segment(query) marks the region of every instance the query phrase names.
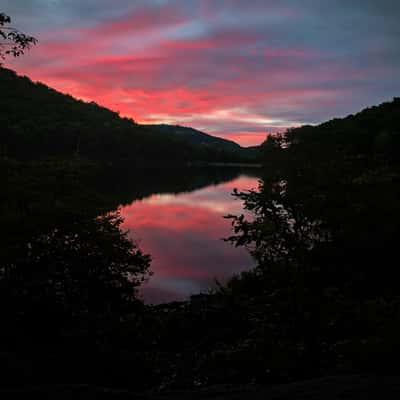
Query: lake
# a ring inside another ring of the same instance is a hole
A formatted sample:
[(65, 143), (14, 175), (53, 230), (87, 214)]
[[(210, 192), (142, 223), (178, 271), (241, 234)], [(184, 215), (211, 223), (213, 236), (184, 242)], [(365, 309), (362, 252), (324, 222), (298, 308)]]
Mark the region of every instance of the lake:
[(228, 214), (243, 214), (242, 202), (231, 195), (233, 189), (246, 190), (258, 187), (258, 177), (238, 172), (224, 179), (215, 179), (210, 182), (201, 181), (197, 186), (194, 182), (195, 176), (186, 180), (187, 184), (170, 192), (165, 188), (136, 200), (120, 208), (124, 221), (123, 228), (128, 230), (130, 235), (139, 245), (142, 250), (152, 256), (151, 270), (155, 273), (140, 291), (146, 303), (157, 303), (188, 299), (190, 295), (205, 292), (216, 285), (215, 280), (223, 283), (234, 274), (253, 267), (254, 262), (246, 249), (235, 247), (222, 239), (232, 234), (231, 221), (222, 217)]

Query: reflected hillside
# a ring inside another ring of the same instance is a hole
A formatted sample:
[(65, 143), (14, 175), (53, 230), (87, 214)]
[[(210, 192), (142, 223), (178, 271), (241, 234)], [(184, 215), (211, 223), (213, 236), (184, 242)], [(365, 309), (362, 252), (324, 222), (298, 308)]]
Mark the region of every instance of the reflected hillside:
[(111, 191), (110, 195), (115, 199), (115, 194), (117, 194), (121, 204), (130, 204), (132, 201), (150, 196), (154, 194), (175, 194), (191, 192), (212, 185), (216, 185), (236, 179), (242, 174), (254, 177), (258, 177), (260, 173), (259, 168), (240, 168), (232, 167), (220, 168), (209, 167), (175, 168), (161, 169), (157, 168), (149, 169), (130, 169), (125, 167), (117, 170), (109, 170), (110, 175), (103, 175), (98, 183), (103, 189), (105, 194)]
[(154, 194), (190, 192), (208, 186), (227, 182), (237, 177), (242, 173), (256, 177), (259, 169), (228, 168), (196, 168), (136, 169), (129, 166), (121, 166), (112, 168), (102, 168), (86, 162), (75, 162), (49, 161), (31, 164), (27, 163), (21, 164), (10, 161), (1, 160), (0, 177), (3, 185), (0, 197), (0, 219), (3, 225), (16, 225), (22, 220), (26, 231), (32, 224), (36, 228), (45, 227), (50, 224), (56, 225), (73, 216), (98, 215), (116, 209), (119, 205), (129, 204), (138, 199), (148, 197)]

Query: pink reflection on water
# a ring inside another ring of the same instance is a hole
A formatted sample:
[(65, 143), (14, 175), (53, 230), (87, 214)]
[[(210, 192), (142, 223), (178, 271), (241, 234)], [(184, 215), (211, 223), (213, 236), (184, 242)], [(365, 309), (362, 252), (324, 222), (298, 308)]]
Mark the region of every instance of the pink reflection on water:
[(231, 235), (231, 222), (222, 217), (227, 214), (239, 214), (243, 212), (242, 203), (231, 195), (232, 189), (247, 190), (258, 186), (257, 178), (243, 175), (229, 182), (208, 187), (188, 193), (172, 194), (158, 194), (136, 201), (120, 210), (125, 220), (122, 228), (129, 230), (132, 237), (139, 245), (143, 251), (151, 254), (153, 260), (151, 268), (154, 273), (149, 282), (143, 286), (142, 293), (146, 302), (155, 303), (186, 299), (192, 294), (203, 292), (215, 285), (215, 279), (224, 282), (234, 274), (252, 267), (254, 261), (244, 248), (236, 248), (220, 239)]

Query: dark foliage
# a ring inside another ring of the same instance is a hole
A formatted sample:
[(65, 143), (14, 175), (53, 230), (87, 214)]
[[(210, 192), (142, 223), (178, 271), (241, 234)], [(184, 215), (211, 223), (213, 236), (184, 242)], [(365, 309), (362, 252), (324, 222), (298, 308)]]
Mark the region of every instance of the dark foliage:
[(7, 15), (3, 13), (0, 13), (0, 59), (4, 60), (6, 56), (10, 55), (16, 57), (24, 54), (25, 50), (29, 49), (33, 45), (37, 44), (37, 39), (31, 36), (25, 34), (12, 27), (8, 26), (11, 22), (11, 18)]
[[(109, 332), (118, 329), (125, 319), (142, 314), (144, 307), (137, 295), (137, 288), (149, 275), (150, 257), (142, 253), (119, 227), (121, 219), (117, 213), (108, 213), (102, 216), (97, 216), (77, 210), (74, 214), (67, 210), (55, 220), (35, 224), (30, 218), (31, 211), (29, 207), (10, 218), (10, 213), (2, 226), (0, 257), (0, 311), (2, 319), (0, 354), (2, 361), (2, 379), (10, 383), (18, 381), (42, 381), (82, 378), (89, 379), (104, 372), (105, 364), (100, 362), (109, 346)], [(29, 223), (14, 225), (22, 220)]]

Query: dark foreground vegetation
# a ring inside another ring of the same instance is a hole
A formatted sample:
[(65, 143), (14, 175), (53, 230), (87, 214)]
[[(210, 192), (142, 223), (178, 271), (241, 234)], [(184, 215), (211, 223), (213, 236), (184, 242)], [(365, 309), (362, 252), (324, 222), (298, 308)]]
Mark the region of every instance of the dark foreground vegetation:
[(361, 375), (340, 375), (295, 382), (289, 384), (261, 385), (256, 384), (244, 385), (222, 385), (197, 389), (156, 393), (140, 393), (127, 389), (113, 388), (92, 384), (68, 384), (28, 385), (21, 387), (0, 388), (0, 394), (9, 396), (34, 395), (42, 398), (73, 399), (80, 399), (84, 400), (97, 399), (146, 400), (185, 400), (189, 399), (198, 400), (212, 399), (217, 400), (290, 400), (294, 399), (309, 400), (348, 400), (359, 399), (378, 400), (384, 398), (388, 400), (398, 400), (400, 393), (400, 383), (397, 376), (382, 376), (363, 374)]

